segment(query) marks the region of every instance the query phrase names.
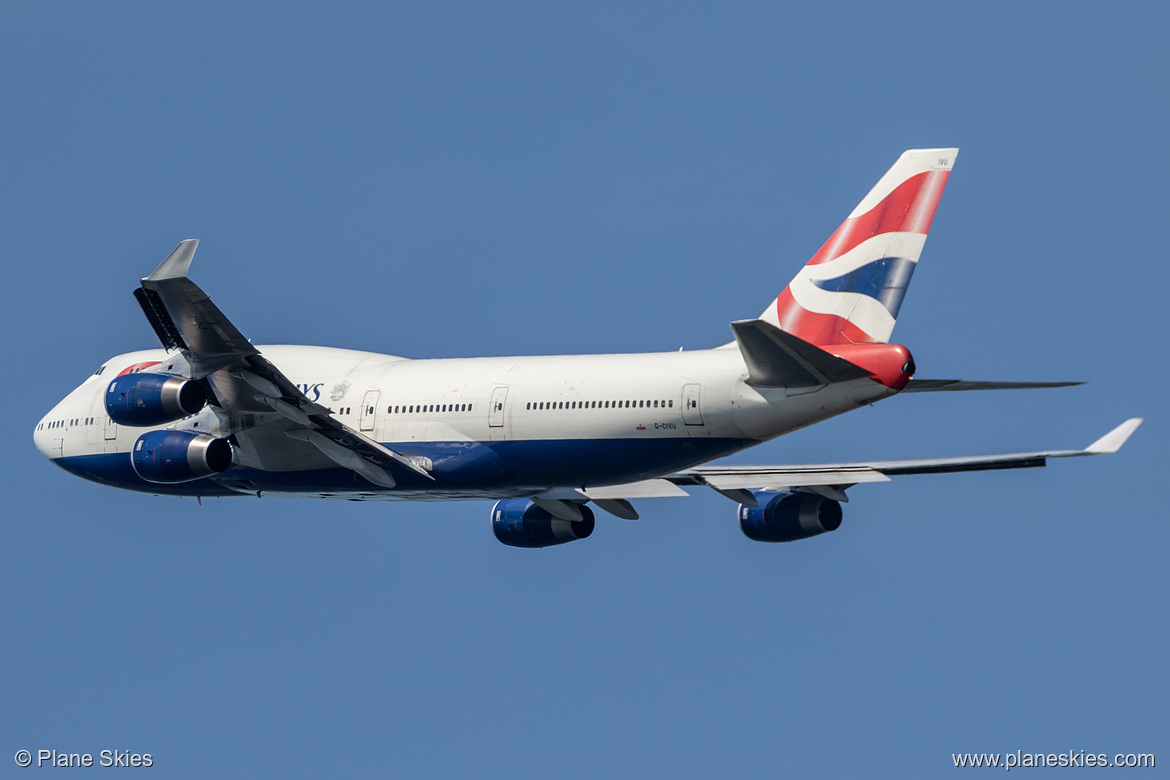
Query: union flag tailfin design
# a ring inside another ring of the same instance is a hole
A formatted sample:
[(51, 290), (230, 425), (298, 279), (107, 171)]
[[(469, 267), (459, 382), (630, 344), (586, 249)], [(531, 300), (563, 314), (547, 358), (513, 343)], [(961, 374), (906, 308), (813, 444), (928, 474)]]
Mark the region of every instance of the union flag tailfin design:
[(855, 343), (888, 343), (901, 305), (958, 150), (957, 148), (908, 150), (896, 162), (760, 318), (818, 346)]

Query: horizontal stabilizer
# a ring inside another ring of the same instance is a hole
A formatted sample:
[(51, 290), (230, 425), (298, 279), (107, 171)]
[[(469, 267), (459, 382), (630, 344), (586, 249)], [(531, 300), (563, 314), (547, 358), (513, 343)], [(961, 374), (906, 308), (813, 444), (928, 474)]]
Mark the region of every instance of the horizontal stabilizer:
[(949, 379), (911, 379), (907, 386), (902, 390), (903, 393), (924, 392), (1015, 389), (1055, 388), (1060, 387), (1077, 386), (1085, 383), (1078, 381), (1038, 382), (1024, 381), (969, 381)]
[(748, 370), (748, 385), (764, 387), (812, 387), (870, 376), (869, 371), (823, 350), (762, 320), (746, 320), (730, 323), (735, 338)]

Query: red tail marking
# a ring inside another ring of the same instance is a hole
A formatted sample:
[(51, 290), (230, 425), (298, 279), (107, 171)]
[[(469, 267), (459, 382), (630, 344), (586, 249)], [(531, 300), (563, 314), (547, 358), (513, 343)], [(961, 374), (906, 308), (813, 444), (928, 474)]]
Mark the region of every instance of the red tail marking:
[(847, 218), (811, 259), (808, 265), (817, 265), (836, 258), (874, 236), (891, 232), (928, 233), (950, 171), (928, 171), (911, 177), (897, 187), (879, 203), (867, 212), (856, 217)]

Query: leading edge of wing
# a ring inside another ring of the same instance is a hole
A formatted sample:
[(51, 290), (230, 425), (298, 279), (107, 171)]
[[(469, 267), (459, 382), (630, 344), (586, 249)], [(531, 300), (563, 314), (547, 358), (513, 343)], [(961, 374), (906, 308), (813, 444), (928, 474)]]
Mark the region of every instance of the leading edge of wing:
[(1144, 418), (1130, 418), (1085, 448), (1078, 450), (1051, 450), (993, 455), (827, 464), (733, 466), (702, 466), (666, 478), (678, 485), (707, 485), (718, 490), (773, 487), (795, 488), (830, 485), (843, 488), (862, 482), (887, 481), (891, 476), (1037, 467), (1044, 466), (1047, 459), (1116, 453), (1142, 423)]

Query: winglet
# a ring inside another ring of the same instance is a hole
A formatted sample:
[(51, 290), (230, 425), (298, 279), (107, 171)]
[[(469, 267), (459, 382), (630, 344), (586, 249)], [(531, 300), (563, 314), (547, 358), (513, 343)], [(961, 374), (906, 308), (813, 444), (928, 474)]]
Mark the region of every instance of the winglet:
[(1134, 432), (1143, 423), (1143, 418), (1134, 417), (1127, 420), (1094, 442), (1085, 449), (1085, 454), (1109, 454), (1117, 452)]
[(154, 281), (175, 278), (181, 278), (186, 276), (190, 266), (199, 241), (198, 239), (188, 239), (181, 242), (176, 248), (146, 279)]

